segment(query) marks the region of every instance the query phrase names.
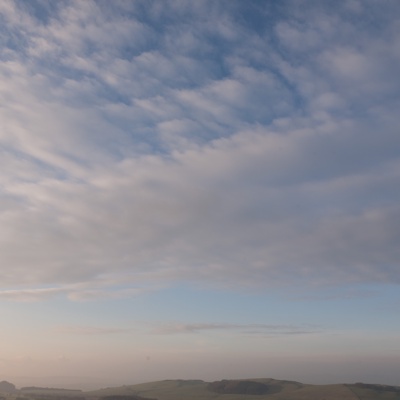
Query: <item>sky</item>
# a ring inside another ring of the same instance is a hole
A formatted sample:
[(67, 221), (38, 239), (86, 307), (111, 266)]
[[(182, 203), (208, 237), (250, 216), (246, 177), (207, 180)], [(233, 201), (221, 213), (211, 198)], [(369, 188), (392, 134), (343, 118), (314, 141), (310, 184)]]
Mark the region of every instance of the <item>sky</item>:
[(0, 377), (16, 384), (94, 388), (176, 378), (209, 380), (264, 377), (298, 380), (307, 383), (367, 382), (400, 385), (400, 132), (400, 2), (396, 0), (279, 0), (97, 0), (0, 0)]

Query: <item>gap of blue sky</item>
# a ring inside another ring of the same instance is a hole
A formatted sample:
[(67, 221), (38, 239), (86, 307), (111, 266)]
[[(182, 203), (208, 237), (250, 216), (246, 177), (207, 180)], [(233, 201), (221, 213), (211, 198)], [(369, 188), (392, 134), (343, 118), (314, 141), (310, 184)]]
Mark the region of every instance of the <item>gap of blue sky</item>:
[[(399, 118), (400, 4), (396, 1), (171, 1), (86, 1), (3, 0), (0, 4), (0, 303), (4, 318), (2, 375), (35, 381), (56, 371), (60, 379), (91, 368), (109, 384), (171, 377), (218, 378), (248, 374), (320, 381), (367, 379), (396, 384), (392, 368), (400, 366), (398, 317), (400, 272), (400, 157)], [(158, 366), (125, 374), (128, 365), (152, 352), (159, 361)], [(112, 372), (93, 368), (103, 358), (109, 358)], [(231, 361), (242, 359), (247, 350), (246, 367), (234, 369)], [(189, 359), (202, 352), (198, 368)], [(37, 331), (40, 341), (22, 332)], [(262, 360), (272, 356), (276, 369)], [(300, 363), (310, 366), (298, 373)], [(366, 358), (372, 369), (364, 369)]]

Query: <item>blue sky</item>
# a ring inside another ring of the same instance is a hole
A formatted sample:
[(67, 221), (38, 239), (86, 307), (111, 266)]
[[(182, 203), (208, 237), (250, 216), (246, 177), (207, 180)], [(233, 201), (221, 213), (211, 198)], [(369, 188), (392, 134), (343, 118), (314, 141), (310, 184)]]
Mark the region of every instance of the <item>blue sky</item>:
[(3, 0), (0, 4), (0, 307), (2, 319), (0, 338), (0, 375), (20, 385), (38, 384), (89, 387), (117, 385), (172, 378), (220, 379), (225, 378), (267, 377), (301, 380), (308, 383), (365, 382), (400, 384), (396, 372), (400, 366), (400, 263), (400, 133), (400, 81), (397, 74), (400, 57), (400, 4), (396, 1), (182, 1), (85, 1)]

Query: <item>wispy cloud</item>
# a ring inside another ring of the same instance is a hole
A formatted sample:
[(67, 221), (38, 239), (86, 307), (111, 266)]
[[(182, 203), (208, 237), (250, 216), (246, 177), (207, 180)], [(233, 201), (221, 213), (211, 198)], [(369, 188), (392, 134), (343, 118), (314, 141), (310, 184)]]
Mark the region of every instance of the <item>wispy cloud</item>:
[(247, 335), (268, 336), (295, 335), (300, 335), (317, 333), (321, 332), (321, 327), (315, 326), (306, 326), (267, 324), (240, 324), (218, 323), (169, 323), (167, 324), (162, 324), (154, 328), (153, 333), (162, 335), (177, 334), (186, 334), (199, 333), (203, 331), (231, 332), (235, 334)]
[(51, 287), (42, 287), (24, 288), (0, 290), (0, 299), (11, 301), (24, 302), (33, 302), (45, 300), (59, 296), (64, 296), (73, 301), (111, 300), (116, 299), (131, 298), (158, 290), (162, 289), (165, 285), (157, 284), (153, 279), (150, 284), (145, 277), (141, 278), (138, 276), (133, 277), (125, 276), (108, 276), (100, 278), (96, 278), (89, 281), (85, 281)]
[[(384, 8), (367, 0), (360, 9), (343, 2), (334, 9), (328, 4), (304, 7), (284, 2), (275, 11), (273, 3), (244, 5), (240, 2), (201, 2), (196, 6), (170, 0), (162, 3), (78, 1), (36, 7), (27, 2), (3, 1), (0, 7), (3, 47), (0, 57), (1, 110), (0, 155), (0, 265), (1, 299), (38, 299), (61, 294), (76, 300), (135, 295), (177, 281), (242, 288), (289, 284), (297, 286), (381, 282), (399, 283), (399, 170), (399, 88), (398, 71), (400, 33), (397, 21), (399, 4), (387, 1)], [(128, 276), (129, 285), (116, 285), (104, 290), (90, 284), (110, 272)], [(146, 275), (146, 288), (136, 288), (134, 276), (140, 280)], [(75, 291), (72, 286), (82, 283), (86, 287)]]
[(62, 288), (40, 288), (38, 289), (25, 289), (3, 290), (0, 291), (0, 299), (12, 301), (25, 302), (32, 302), (46, 300), (55, 296), (66, 293), (66, 289)]
[(131, 333), (132, 329), (120, 328), (97, 327), (89, 326), (59, 326), (54, 328), (54, 332), (58, 334), (77, 335), (107, 335), (124, 334)]

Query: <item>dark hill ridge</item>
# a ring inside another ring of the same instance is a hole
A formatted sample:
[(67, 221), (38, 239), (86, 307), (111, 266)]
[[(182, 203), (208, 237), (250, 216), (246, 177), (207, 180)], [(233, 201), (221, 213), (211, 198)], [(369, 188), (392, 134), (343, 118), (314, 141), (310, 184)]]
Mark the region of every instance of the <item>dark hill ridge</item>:
[(399, 392), (400, 394), (400, 386), (395, 386), (385, 385), (375, 384), (355, 383), (357, 384), (350, 385), (348, 386), (366, 389), (368, 389), (380, 392)]
[(153, 399), (141, 397), (136, 395), (108, 395), (110, 396), (106, 396), (99, 398), (102, 400), (156, 400), (158, 399)]
[(273, 391), (273, 387), (278, 385), (271, 385), (269, 386), (263, 383), (249, 380), (222, 380), (209, 383), (207, 387), (211, 391), (221, 394), (238, 394), (257, 395), (261, 395), (266, 394)]
[(46, 387), (28, 386), (30, 387), (23, 387), (19, 390), (24, 391), (48, 391), (73, 392), (81, 392), (81, 390), (75, 389), (54, 388)]

